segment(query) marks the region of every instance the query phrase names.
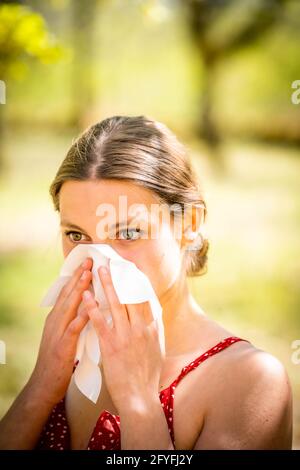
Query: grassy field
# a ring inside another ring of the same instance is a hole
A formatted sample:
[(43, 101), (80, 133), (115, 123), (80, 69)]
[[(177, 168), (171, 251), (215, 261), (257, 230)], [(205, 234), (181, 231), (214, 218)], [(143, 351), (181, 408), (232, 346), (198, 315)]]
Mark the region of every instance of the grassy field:
[[(208, 207), (207, 229), (210, 239), (208, 271), (205, 276), (190, 280), (190, 286), (198, 302), (207, 313), (237, 334), (249, 339), (257, 346), (272, 353), (284, 363), (292, 382), (294, 397), (294, 448), (300, 448), (300, 365), (293, 364), (291, 342), (300, 338), (300, 298), (299, 293), (300, 259), (299, 255), (300, 241), (300, 159), (299, 150), (248, 143), (228, 142), (223, 149), (226, 166), (223, 174), (216, 172), (199, 142), (189, 142), (192, 158), (204, 188)], [(5, 412), (27, 379), (35, 361), (46, 311), (38, 305), (48, 286), (57, 275), (62, 258), (57, 220), (48, 193), (48, 187), (74, 135), (63, 133), (59, 135), (38, 133), (34, 136), (25, 133), (13, 137), (8, 135), (6, 141), (7, 162), (0, 182), (1, 212), (0, 253), (0, 339), (5, 341), (7, 349), (6, 365), (0, 365), (0, 417)]]

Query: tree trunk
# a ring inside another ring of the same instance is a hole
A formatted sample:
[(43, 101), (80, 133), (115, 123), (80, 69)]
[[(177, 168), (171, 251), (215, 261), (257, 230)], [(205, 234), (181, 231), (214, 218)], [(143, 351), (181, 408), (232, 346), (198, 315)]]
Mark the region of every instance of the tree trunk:
[(211, 148), (217, 148), (221, 140), (220, 135), (213, 112), (213, 106), (214, 100), (213, 95), (215, 83), (215, 63), (205, 56), (202, 51), (203, 62), (204, 66), (204, 71), (202, 79), (203, 86), (200, 101), (200, 110), (198, 118), (198, 122), (196, 125), (196, 133), (200, 138), (204, 139)]
[(70, 5), (71, 9), (71, 32), (72, 46), (74, 55), (71, 76), (72, 121), (71, 124), (80, 130), (85, 122), (85, 117), (93, 103), (94, 99), (93, 88), (94, 42), (94, 30), (95, 26), (94, 21), (97, 16), (97, 0), (90, 0), (88, 3), (81, 0), (73, 0)]

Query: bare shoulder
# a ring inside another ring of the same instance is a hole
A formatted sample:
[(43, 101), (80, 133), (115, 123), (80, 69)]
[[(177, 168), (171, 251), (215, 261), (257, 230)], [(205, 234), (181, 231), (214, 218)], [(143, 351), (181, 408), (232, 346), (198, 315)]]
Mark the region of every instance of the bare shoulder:
[(249, 399), (249, 406), (255, 401), (255, 407), (256, 411), (262, 413), (266, 407), (272, 408), (273, 412), (279, 414), (291, 405), (292, 392), (289, 378), (285, 368), (278, 358), (271, 354), (252, 345), (251, 343), (243, 342), (235, 352), (232, 349), (232, 354), (230, 362), (228, 365), (228, 372), (236, 385), (234, 388), (245, 405)]
[(286, 371), (282, 363), (273, 355), (255, 347), (250, 343), (242, 341), (232, 345), (218, 357), (218, 361), (215, 361), (215, 375), (214, 392), (206, 410), (205, 423), (194, 448), (202, 449), (291, 449), (292, 441), (292, 394), (290, 382)]

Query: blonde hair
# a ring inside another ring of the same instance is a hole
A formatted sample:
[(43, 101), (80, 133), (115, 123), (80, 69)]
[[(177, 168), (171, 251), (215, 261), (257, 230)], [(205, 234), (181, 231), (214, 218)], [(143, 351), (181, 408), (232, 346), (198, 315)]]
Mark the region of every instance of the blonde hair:
[[(145, 116), (114, 116), (105, 119), (89, 127), (75, 140), (59, 168), (50, 188), (50, 194), (54, 204), (55, 210), (59, 211), (59, 192), (64, 182), (71, 180), (110, 179), (128, 181), (139, 185), (154, 192), (162, 202), (172, 207), (175, 213), (174, 205), (180, 209), (186, 204), (197, 205), (201, 204), (204, 208), (204, 222), (207, 214), (206, 204), (194, 171), (184, 147), (166, 125)], [(196, 276), (204, 274), (207, 269), (207, 254), (209, 246), (209, 240), (203, 236), (201, 249), (185, 252), (186, 274), (190, 276)]]

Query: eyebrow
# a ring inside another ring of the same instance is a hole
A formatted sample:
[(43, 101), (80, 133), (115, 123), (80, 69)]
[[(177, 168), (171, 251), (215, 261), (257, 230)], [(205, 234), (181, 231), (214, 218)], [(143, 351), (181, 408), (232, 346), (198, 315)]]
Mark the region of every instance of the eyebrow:
[[(66, 220), (62, 219), (60, 223), (61, 226), (72, 228), (78, 230), (82, 232), (87, 232), (81, 228), (81, 227)], [(134, 216), (127, 220), (120, 222), (119, 222), (110, 226), (109, 231), (116, 228), (116, 229), (122, 227), (122, 226), (126, 226), (136, 217)]]

